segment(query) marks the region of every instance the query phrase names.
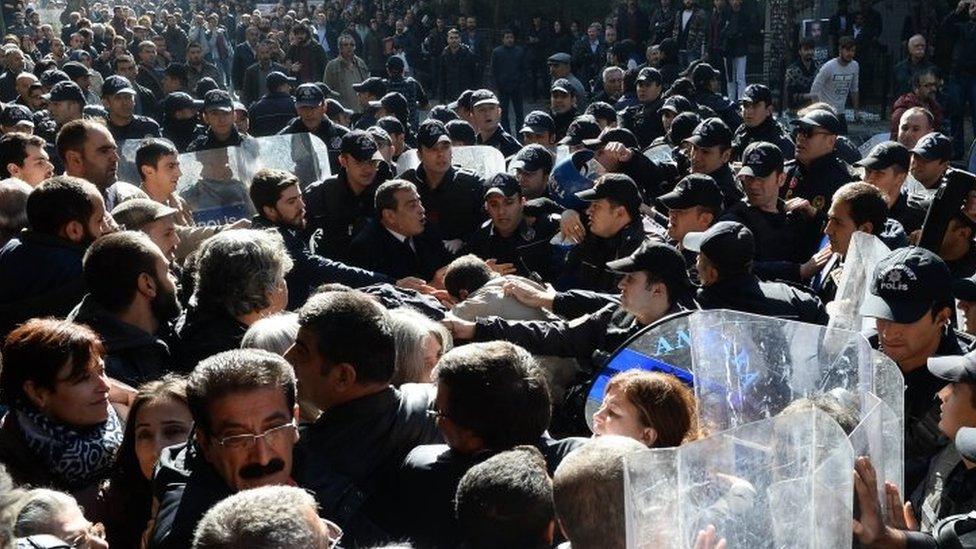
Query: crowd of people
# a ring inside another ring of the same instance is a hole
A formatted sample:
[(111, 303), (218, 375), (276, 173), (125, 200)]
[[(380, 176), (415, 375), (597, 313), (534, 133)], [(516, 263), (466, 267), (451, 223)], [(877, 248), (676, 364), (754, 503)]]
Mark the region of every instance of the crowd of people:
[[(912, 3), (904, 25), (905, 56), (892, 73), (893, 104), (868, 106), (859, 100), (860, 51), (875, 47), (883, 20), (866, 0), (851, 12), (843, 0), (829, 23), (831, 59), (817, 64), (813, 39), (800, 39), (780, 90), (746, 78), (750, 49), (763, 24), (756, 1), (624, 1), (603, 20), (584, 23), (533, 14), (492, 36), (469, 14), (442, 14), (434, 2), (343, 0), (280, 3), (263, 12), (249, 2), (165, 1), (4, 3), (0, 126), (0, 547), (169, 548), (454, 547), (615, 549), (626, 547), (624, 458), (646, 448), (675, 448), (710, 436), (691, 385), (668, 372), (636, 369), (611, 377), (598, 410), (588, 419), (584, 400), (609, 357), (643, 329), (692, 310), (722, 309), (826, 326), (845, 270), (858, 232), (890, 250), (868, 273), (862, 315), (876, 321), (869, 339), (904, 375), (904, 484), (886, 483), (866, 456), (851, 464), (856, 488), (852, 537), (862, 547), (976, 547), (962, 535), (976, 529), (976, 353), (976, 177), (966, 171), (966, 116), (976, 124), (976, 1)], [(297, 160), (294, 173), (262, 163), (241, 182), (238, 161), (263, 138), (313, 135), (323, 158)], [(847, 127), (871, 107), (890, 117), (890, 136), (862, 153)], [(724, 532), (711, 525), (693, 535), (696, 549), (725, 548)], [(843, 424), (845, 404), (823, 394), (815, 404)], [(483, 173), (490, 158), (504, 159), (504, 171)], [(525, 113), (526, 101), (542, 101), (545, 107)]]

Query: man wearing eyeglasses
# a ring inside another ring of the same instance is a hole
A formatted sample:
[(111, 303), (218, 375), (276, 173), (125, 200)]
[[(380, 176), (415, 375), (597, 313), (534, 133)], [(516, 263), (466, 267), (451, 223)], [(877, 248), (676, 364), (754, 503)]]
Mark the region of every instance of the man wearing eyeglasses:
[(187, 443), (164, 449), (154, 479), (154, 490), (160, 503), (148, 546), (155, 549), (191, 547), (196, 525), (207, 511), (219, 501), (239, 491), (262, 486), (292, 484), (292, 450), (299, 437), (297, 427), (298, 410), (295, 374), (288, 363), (280, 357), (264, 351), (249, 349), (226, 351), (201, 361), (188, 378), (187, 396), (194, 422), (194, 436)]
[(844, 184), (856, 179), (852, 167), (837, 156), (836, 147), (838, 136), (843, 133), (843, 127), (837, 116), (828, 111), (814, 109), (792, 123), (796, 129), (796, 148), (794, 160), (786, 164), (786, 182), (781, 189), (781, 196), (786, 202), (787, 211), (797, 211), (820, 225), (824, 223), (831, 198), (836, 190)]
[(921, 107), (926, 109), (932, 114), (934, 121), (934, 127), (939, 128), (943, 125), (944, 109), (939, 103), (936, 96), (940, 86), (941, 81), (934, 68), (928, 68), (916, 72), (912, 77), (912, 91), (899, 96), (893, 104), (890, 121), (892, 140), (897, 138), (901, 118), (906, 111), (914, 107)]

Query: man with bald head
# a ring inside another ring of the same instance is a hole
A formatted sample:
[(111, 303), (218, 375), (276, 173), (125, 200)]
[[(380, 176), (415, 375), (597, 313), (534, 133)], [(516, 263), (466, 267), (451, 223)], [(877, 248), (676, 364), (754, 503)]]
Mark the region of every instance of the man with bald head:
[(896, 140), (901, 144), (910, 150), (915, 147), (920, 138), (935, 131), (934, 117), (933, 114), (923, 107), (914, 107), (905, 111), (901, 116), (898, 126)]
[(934, 68), (933, 63), (929, 60), (927, 43), (925, 37), (920, 34), (916, 34), (909, 39), (907, 43), (908, 56), (903, 60), (895, 65), (892, 72), (892, 97), (898, 97), (912, 91), (912, 78), (918, 72), (924, 69)]

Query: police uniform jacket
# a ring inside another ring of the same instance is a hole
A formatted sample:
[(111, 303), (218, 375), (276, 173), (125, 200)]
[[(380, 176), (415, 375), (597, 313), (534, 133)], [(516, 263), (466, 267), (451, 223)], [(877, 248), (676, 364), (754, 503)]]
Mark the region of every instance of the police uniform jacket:
[(321, 139), (328, 149), (330, 165), (333, 171), (338, 170), (339, 163), (338, 158), (342, 138), (349, 130), (343, 126), (333, 123), (325, 115), (315, 130), (311, 131), (304, 125), (298, 116), (289, 121), (287, 125), (277, 133), (280, 135), (299, 133), (310, 133)]
[(736, 221), (750, 229), (755, 239), (754, 272), (761, 280), (787, 280), (793, 282), (800, 282), (800, 265), (813, 254), (819, 242), (821, 233), (818, 226), (796, 214), (787, 212), (784, 200), (778, 200), (776, 212), (766, 212), (749, 205), (746, 201), (741, 201), (725, 212), (720, 220)]
[(523, 219), (512, 235), (505, 237), (497, 232), (491, 220), (486, 221), (467, 242), (461, 253), (472, 253), (484, 259), (496, 259), (498, 263), (510, 263), (515, 266), (519, 275), (529, 278), (545, 280), (550, 280), (554, 272), (553, 257), (553, 247), (550, 243), (551, 238), (558, 232), (558, 223), (546, 217), (539, 217), (531, 226)]
[(154, 120), (146, 116), (138, 115), (134, 115), (129, 124), (125, 126), (118, 126), (107, 120), (106, 125), (117, 143), (130, 139), (140, 139), (148, 137), (161, 137), (161, 132), (160, 125)]
[(771, 115), (765, 121), (755, 127), (748, 127), (744, 124), (740, 125), (734, 134), (732, 145), (732, 158), (736, 161), (740, 159), (744, 151), (751, 143), (761, 141), (772, 143), (779, 148), (787, 160), (793, 159), (795, 152), (795, 146), (792, 140)]
[(826, 218), (826, 211), (836, 190), (843, 185), (858, 179), (851, 167), (834, 153), (829, 153), (813, 161), (810, 165), (804, 165), (794, 160), (786, 164), (786, 181), (781, 190), (781, 197), (787, 200), (797, 197), (807, 199), (817, 211), (817, 219), (823, 222)]
[(557, 287), (562, 288), (574, 288), (609, 293), (617, 293), (618, 275), (606, 269), (607, 262), (629, 256), (647, 239), (641, 218), (637, 218), (614, 235), (606, 239), (589, 233), (581, 243), (575, 246), (569, 251), (564, 270)]
[(193, 152), (237, 146), (241, 144), (242, 140), (242, 136), (235, 126), (232, 130), (230, 136), (225, 140), (219, 140), (214, 134), (212, 130), (208, 128), (205, 133), (196, 136), (187, 147), (187, 152)]
[(636, 137), (641, 148), (647, 148), (657, 138), (665, 135), (665, 130), (658, 110), (663, 104), (663, 97), (652, 102), (630, 106), (619, 113), (618, 118), (620, 126), (631, 131)]
[(732, 207), (738, 203), (745, 197), (731, 168), (728, 164), (723, 164), (722, 166), (708, 175), (714, 179), (722, 192), (723, 198), (723, 208), (727, 209)]
[(484, 218), (484, 181), (473, 172), (457, 167), (449, 168), (437, 188), (431, 188), (428, 184), (424, 166), (422, 164), (415, 169), (408, 170), (401, 175), (402, 178), (415, 184), (426, 212), (427, 226), (426, 232), (443, 240), (466, 239), (479, 228)]
[(482, 140), (481, 134), (477, 136), (477, 143), (483, 145), (487, 145), (498, 149), (506, 158), (518, 153), (522, 146), (517, 139), (509, 134), (499, 125), (493, 135), (486, 140)]
[(565, 137), (569, 127), (573, 120), (579, 115), (578, 111), (578, 107), (573, 107), (565, 112), (559, 114), (551, 112), (549, 113), (553, 119), (554, 127), (553, 137), (558, 141)]
[(828, 317), (823, 305), (817, 297), (810, 293), (781, 282), (761, 282), (758, 277), (750, 273), (731, 276), (699, 289), (696, 298), (702, 309), (726, 309), (816, 324), (827, 325)]
[(252, 135), (258, 137), (276, 134), (297, 115), (294, 98), (290, 94), (282, 92), (269, 92), (251, 105), (249, 109), (250, 126)]
[(312, 241), (317, 254), (340, 260), (346, 259), (351, 241), (375, 215), (374, 208), (375, 193), (378, 186), (392, 177), (392, 172), (388, 163), (382, 162), (373, 183), (358, 195), (354, 193), (348, 183), (346, 170), (340, 168), (338, 174), (311, 185), (304, 190), (303, 195), (306, 206), (306, 217), (309, 227), (314, 233)]

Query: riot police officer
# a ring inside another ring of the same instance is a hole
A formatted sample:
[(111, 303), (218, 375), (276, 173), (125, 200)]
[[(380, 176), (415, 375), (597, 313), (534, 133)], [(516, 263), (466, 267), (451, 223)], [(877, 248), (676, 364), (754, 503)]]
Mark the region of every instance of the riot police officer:
[(636, 81), (636, 93), (639, 104), (624, 109), (619, 115), (620, 126), (629, 130), (635, 134), (642, 149), (647, 147), (657, 138), (663, 136), (665, 132), (659, 110), (665, 102), (661, 96), (663, 84), (661, 74), (655, 67), (644, 67), (639, 72)]

